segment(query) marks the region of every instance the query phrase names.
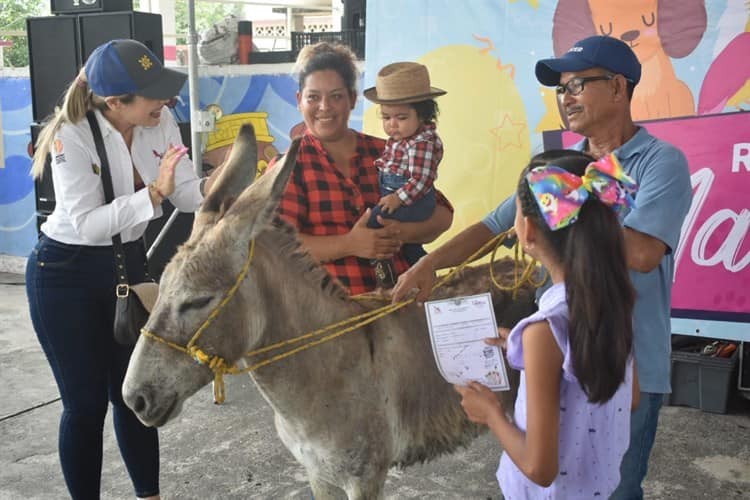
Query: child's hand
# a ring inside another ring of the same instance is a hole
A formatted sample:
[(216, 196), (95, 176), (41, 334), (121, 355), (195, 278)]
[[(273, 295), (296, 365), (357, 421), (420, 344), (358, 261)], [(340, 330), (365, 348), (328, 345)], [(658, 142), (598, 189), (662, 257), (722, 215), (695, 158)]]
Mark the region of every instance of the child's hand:
[(499, 337), (495, 337), (485, 338), (484, 340), (486, 344), (495, 346), (500, 348), (504, 350), (506, 349), (506, 343), (510, 332), (510, 328), (498, 327), (498, 333)]
[(487, 387), (477, 382), (471, 382), (466, 386), (453, 385), (455, 389), (462, 397), (462, 406), (469, 419), (473, 422), (487, 426), (489, 421), (495, 414), (504, 415), (504, 411), (500, 402), (494, 393)]
[(378, 203), (383, 213), (390, 214), (394, 212), (401, 207), (402, 203), (400, 199), (397, 194), (393, 193), (381, 198)]

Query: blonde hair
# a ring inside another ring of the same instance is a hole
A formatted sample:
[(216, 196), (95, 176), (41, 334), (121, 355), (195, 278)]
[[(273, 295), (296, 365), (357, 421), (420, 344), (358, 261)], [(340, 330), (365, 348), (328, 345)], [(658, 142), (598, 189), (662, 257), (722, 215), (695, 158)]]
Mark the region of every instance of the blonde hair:
[[(42, 129), (36, 141), (31, 171), (32, 177), (36, 179), (41, 178), (44, 172), (44, 166), (47, 157), (50, 153), (55, 134), (64, 123), (74, 124), (82, 121), (90, 109), (98, 109), (102, 112), (108, 108), (105, 98), (95, 94), (90, 90), (83, 68), (78, 75), (69, 86), (66, 91), (62, 105), (47, 122)], [(125, 103), (132, 101), (133, 96), (127, 95), (117, 97)]]

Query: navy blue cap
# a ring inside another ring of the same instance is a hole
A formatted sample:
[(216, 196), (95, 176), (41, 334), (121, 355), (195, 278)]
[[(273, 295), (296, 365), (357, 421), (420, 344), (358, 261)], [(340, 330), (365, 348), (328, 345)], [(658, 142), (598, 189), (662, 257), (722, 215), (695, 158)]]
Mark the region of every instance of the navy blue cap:
[(537, 62), (535, 70), (536, 76), (539, 82), (547, 86), (557, 86), (560, 82), (560, 73), (565, 72), (574, 72), (581, 71), (595, 67), (601, 67), (613, 73), (622, 75), (636, 85), (639, 81), (641, 76), (641, 65), (636, 56), (628, 44), (617, 38), (606, 36), (591, 36), (578, 42), (559, 58), (544, 59)]
[(84, 71), (90, 88), (97, 95), (104, 97), (131, 94), (149, 98), (167, 100), (177, 95), (185, 82), (187, 75), (164, 67), (151, 50), (141, 43), (134, 40), (121, 39), (110, 41), (97, 47), (88, 58)]

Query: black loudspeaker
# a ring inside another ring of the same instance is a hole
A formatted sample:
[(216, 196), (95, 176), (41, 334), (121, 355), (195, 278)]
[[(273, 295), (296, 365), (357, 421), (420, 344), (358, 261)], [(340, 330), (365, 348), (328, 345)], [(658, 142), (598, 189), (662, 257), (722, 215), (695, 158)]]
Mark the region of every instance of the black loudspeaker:
[(61, 104), (63, 95), (68, 86), (75, 78), (86, 59), (97, 46), (111, 40), (121, 38), (138, 40), (151, 49), (160, 60), (164, 62), (161, 16), (157, 14), (134, 12), (116, 12), (112, 13), (86, 14), (75, 16), (58, 16), (27, 18), (27, 29), (29, 44), (31, 86), (32, 90), (32, 108), (34, 121), (41, 122), (53, 113), (55, 106)]
[(74, 80), (81, 65), (77, 16), (55, 16), (47, 17), (27, 18), (27, 26), (32, 97), (32, 112), (34, 121), (40, 122), (52, 114), (56, 105), (58, 105), (69, 83)]
[(356, 30), (365, 28), (366, 14), (366, 0), (344, 0), (344, 4), (342, 20), (342, 30)]
[(161, 62), (164, 63), (161, 16), (156, 14), (137, 12), (117, 12), (113, 13), (90, 14), (78, 16), (80, 28), (81, 61), (85, 61), (97, 46), (114, 39), (133, 39), (141, 42), (154, 52)]
[(117, 11), (122, 11), (133, 10), (133, 0), (51, 0), (51, 12), (54, 14), (72, 14), (90, 12)]

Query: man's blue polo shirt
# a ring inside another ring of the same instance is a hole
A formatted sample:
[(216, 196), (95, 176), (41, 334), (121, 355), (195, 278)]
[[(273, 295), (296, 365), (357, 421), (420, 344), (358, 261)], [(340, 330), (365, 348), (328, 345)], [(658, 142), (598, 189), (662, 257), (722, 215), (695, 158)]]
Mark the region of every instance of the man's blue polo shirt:
[[(637, 207), (625, 214), (623, 222), (625, 226), (657, 238), (666, 244), (667, 251), (658, 267), (646, 274), (630, 270), (630, 275), (637, 294), (634, 312), (634, 348), (641, 391), (659, 393), (671, 393), (669, 373), (670, 369), (671, 338), (670, 318), (671, 290), (674, 273), (674, 251), (678, 245), (682, 224), (692, 201), (692, 190), (687, 160), (679, 149), (649, 134), (645, 128), (640, 127), (637, 133), (626, 143), (614, 151), (624, 169), (637, 183), (639, 188), (635, 198)], [(498, 234), (512, 227), (515, 219), (515, 195), (511, 195), (481, 221), (494, 233)], [(584, 139), (570, 148), (579, 151), (585, 150), (587, 143)]]

